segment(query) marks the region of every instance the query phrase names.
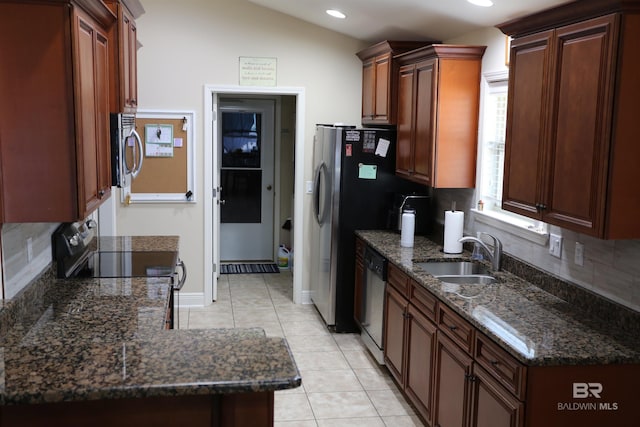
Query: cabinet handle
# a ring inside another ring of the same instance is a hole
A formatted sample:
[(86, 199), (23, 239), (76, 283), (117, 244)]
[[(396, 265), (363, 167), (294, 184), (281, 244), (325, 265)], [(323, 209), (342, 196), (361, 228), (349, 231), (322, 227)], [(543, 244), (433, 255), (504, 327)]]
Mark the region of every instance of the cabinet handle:
[(454, 331), (458, 329), (458, 327), (454, 325), (450, 325), (448, 326), (450, 330)]
[(471, 374), (465, 374), (465, 379), (466, 379), (471, 382), (475, 382), (477, 379), (478, 378)]
[(490, 363), (491, 365), (496, 366), (499, 364), (499, 361), (495, 360), (491, 360)]

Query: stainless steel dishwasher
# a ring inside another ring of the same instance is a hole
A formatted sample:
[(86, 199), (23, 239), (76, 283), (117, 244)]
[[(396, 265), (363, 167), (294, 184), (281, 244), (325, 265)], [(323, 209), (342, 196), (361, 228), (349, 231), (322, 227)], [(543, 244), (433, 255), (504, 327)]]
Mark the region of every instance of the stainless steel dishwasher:
[(383, 348), (384, 306), (384, 296), (387, 277), (387, 261), (384, 257), (374, 250), (367, 247), (364, 256), (365, 271), (363, 287), (362, 310), (362, 327), (361, 336), (363, 341), (367, 347), (379, 364), (384, 364)]

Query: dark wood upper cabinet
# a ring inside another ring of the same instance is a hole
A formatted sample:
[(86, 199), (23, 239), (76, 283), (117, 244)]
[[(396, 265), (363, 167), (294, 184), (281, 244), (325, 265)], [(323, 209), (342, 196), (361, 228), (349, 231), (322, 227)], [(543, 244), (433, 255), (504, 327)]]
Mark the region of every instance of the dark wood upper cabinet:
[(393, 59), (395, 55), (436, 42), (437, 41), (383, 41), (356, 53), (363, 63), (362, 86), (362, 124), (369, 125), (396, 125), (396, 117), (397, 65)]
[(475, 184), (481, 63), (486, 46), (442, 45), (431, 45), (394, 57), (400, 67), (398, 72), (396, 174), (410, 180), (436, 188), (473, 188)]
[(2, 219), (6, 222), (67, 222), (84, 218), (110, 195), (109, 88), (109, 30), (115, 21), (115, 16), (103, 3), (86, 0), (51, 2), (0, 2), (0, 50), (4, 57), (11, 58), (11, 66), (2, 66), (0, 73), (0, 91), (3, 95), (0, 105), (0, 140), (1, 184), (0, 193), (3, 203)]
[(145, 12), (139, 0), (104, 0), (105, 2), (118, 18), (117, 25), (112, 28), (111, 33), (112, 43), (110, 55), (111, 62), (110, 103), (111, 112), (116, 113), (124, 112), (135, 113), (138, 106), (137, 73), (137, 55), (138, 45), (136, 20)]
[(584, 0), (579, 5), (572, 3), (498, 26), (502, 31), (513, 37), (510, 55), (510, 74), (503, 195), (503, 208), (526, 216), (581, 233), (607, 239), (640, 238), (640, 224), (636, 219), (640, 213), (640, 198), (632, 183), (640, 181), (640, 169), (636, 166), (640, 153), (634, 115), (640, 93), (640, 64), (636, 44), (640, 37), (640, 1)]

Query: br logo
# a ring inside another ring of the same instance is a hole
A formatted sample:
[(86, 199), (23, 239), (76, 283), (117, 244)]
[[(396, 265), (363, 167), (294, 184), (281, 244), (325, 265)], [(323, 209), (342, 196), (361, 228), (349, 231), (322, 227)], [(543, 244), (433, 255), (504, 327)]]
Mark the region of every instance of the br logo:
[(582, 399), (591, 397), (596, 398), (601, 398), (600, 394), (603, 389), (602, 383), (573, 383), (573, 398)]

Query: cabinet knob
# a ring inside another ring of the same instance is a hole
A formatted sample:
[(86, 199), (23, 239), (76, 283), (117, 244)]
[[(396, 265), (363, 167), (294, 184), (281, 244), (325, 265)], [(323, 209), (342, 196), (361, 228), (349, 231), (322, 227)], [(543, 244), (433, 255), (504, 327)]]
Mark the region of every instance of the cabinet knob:
[(499, 364), (499, 361), (495, 360), (491, 360), (490, 363), (491, 365), (496, 366)]
[(98, 193), (99, 198), (100, 198), (104, 197), (105, 193), (105, 190), (100, 190)]
[(458, 327), (454, 325), (449, 325), (449, 329), (453, 331), (454, 331), (458, 329)]

